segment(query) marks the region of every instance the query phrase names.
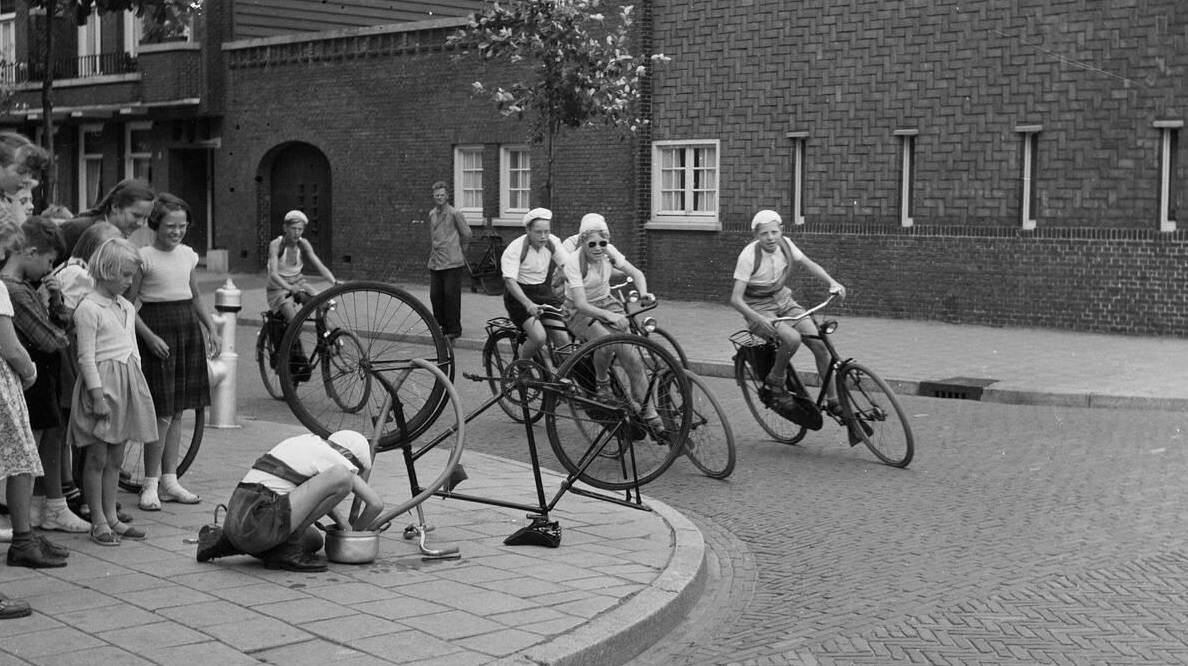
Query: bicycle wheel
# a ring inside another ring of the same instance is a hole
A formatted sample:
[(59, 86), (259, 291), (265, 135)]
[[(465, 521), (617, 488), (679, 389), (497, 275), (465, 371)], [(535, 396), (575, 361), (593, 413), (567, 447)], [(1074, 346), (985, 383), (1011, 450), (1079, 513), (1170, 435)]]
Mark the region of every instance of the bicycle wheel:
[[(180, 423), (181, 432), (179, 444), (177, 474), (179, 478), (183, 476), (195, 459), (203, 439), (205, 424), (205, 408), (183, 411)], [(124, 457), (119, 477), (119, 485), (123, 490), (134, 493), (139, 493), (142, 487), (145, 474), (144, 465), (143, 442), (128, 442), (125, 447)], [(161, 432), (162, 437), (166, 434)]]
[[(372, 432), (386, 396), (393, 391), (398, 401), (397, 418), (385, 420), (377, 450), (384, 451), (419, 437), (435, 421), (445, 407), (446, 388), (437, 376), (411, 362), (420, 358), (437, 365), (452, 381), (454, 366), (452, 350), (429, 310), (411, 295), (396, 286), (379, 282), (354, 282), (327, 289), (306, 302), (288, 327), (279, 349), (281, 384), (287, 404), (301, 423), (314, 433), (324, 436), (341, 429)], [(358, 350), (338, 356), (346, 371), (339, 374), (337, 362), (321, 363), (321, 355), (334, 355), (333, 345), (342, 340), (341, 350), (358, 345)], [(334, 391), (326, 390), (327, 371), (337, 375), (329, 379)], [(347, 331), (354, 337), (343, 338)]]
[(275, 399), (282, 401), (284, 397), (277, 368), (277, 355), (272, 339), (268, 332), (268, 322), (266, 321), (257, 334), (256, 349), (256, 359), (262, 381), (269, 395)]
[[(631, 334), (617, 334), (599, 338), (581, 346), (565, 360), (545, 390), (543, 408), (549, 442), (558, 460), (567, 471), (589, 485), (609, 490), (622, 490), (650, 482), (664, 472), (681, 451), (690, 427), (689, 382), (678, 362), (656, 342)], [(596, 369), (603, 362), (617, 398), (612, 401), (597, 395)], [(663, 431), (655, 432), (642, 420), (641, 406), (653, 405), (663, 424)]]
[[(489, 336), (482, 351), (482, 360), (485, 375), (490, 378), (488, 382), (492, 395), (501, 397), (498, 403), (503, 411), (516, 422), (525, 422), (518, 390), (504, 391), (509, 368), (518, 356), (518, 331), (502, 329)], [(540, 411), (541, 393), (539, 389), (527, 388), (530, 417), (529, 422), (534, 423), (538, 421), (543, 413)]]
[[(691, 420), (689, 435), (684, 444), (683, 452), (700, 471), (711, 478), (724, 479), (731, 474), (735, 466), (736, 450), (733, 434), (726, 414), (701, 377), (686, 369), (686, 374), (690, 383), (690, 399), (689, 403)], [(680, 392), (666, 388), (661, 391), (661, 400), (678, 400)], [(671, 409), (679, 409), (678, 404)]]
[(887, 465), (903, 468), (910, 463), (914, 454), (914, 441), (910, 426), (901, 406), (886, 382), (872, 371), (859, 363), (849, 363), (839, 373), (840, 398), (848, 421), (856, 423), (857, 432), (874, 455)]
[(674, 336), (664, 329), (658, 327), (648, 334), (648, 337), (661, 344), (673, 357), (677, 359), (681, 367), (685, 368), (689, 367), (688, 359), (682, 347), (676, 340)]
[(327, 394), (345, 413), (356, 413), (364, 407), (370, 397), (372, 383), (362, 362), (365, 354), (361, 340), (354, 332), (342, 329), (335, 329), (327, 335), (320, 359), (322, 366), (322, 381)]
[(741, 353), (735, 355), (735, 379), (743, 393), (744, 399), (750, 411), (763, 430), (776, 441), (785, 444), (796, 444), (804, 438), (807, 429), (788, 420), (764, 404), (760, 396), (760, 391), (763, 385), (763, 378), (756, 376), (754, 370)]

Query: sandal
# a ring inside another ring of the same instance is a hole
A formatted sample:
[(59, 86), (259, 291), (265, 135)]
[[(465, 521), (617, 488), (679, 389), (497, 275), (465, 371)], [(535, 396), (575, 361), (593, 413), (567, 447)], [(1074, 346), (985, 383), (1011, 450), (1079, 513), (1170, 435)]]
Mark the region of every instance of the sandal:
[(106, 527), (99, 525), (95, 525), (91, 527), (90, 538), (92, 542), (102, 546), (118, 546), (120, 543), (120, 538), (110, 527)]
[(121, 522), (117, 521), (109, 526), (120, 539), (125, 539), (139, 541), (143, 541), (147, 539), (147, 534), (143, 529), (131, 526)]
[(596, 397), (601, 401), (611, 403), (617, 402), (617, 398), (614, 393), (609, 377), (604, 380), (596, 380)]

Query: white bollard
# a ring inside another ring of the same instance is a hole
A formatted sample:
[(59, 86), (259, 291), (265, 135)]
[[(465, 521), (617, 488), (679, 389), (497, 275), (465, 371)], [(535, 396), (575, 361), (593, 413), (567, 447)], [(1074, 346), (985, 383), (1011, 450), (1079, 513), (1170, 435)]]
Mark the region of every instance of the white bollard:
[(235, 428), (240, 427), (237, 423), (237, 372), (238, 356), (235, 345), (237, 320), (237, 314), (242, 308), (242, 293), (228, 277), (224, 285), (215, 291), (215, 308), (217, 312), (211, 316), (222, 339), (222, 348), (218, 358), (208, 360), (212, 404), (207, 426), (215, 428)]

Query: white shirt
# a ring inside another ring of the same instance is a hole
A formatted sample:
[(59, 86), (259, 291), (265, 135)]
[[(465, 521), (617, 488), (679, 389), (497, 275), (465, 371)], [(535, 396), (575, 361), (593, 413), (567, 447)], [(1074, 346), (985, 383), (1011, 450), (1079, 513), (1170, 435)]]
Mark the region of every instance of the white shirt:
[[(733, 276), (735, 280), (741, 280), (754, 287), (773, 287), (783, 276), (787, 263), (784, 253), (777, 248), (774, 252), (770, 253), (760, 249), (760, 266), (758, 271), (754, 271), (755, 249), (759, 241), (755, 240), (747, 245), (739, 254)], [(787, 243), (790, 250), (790, 257), (796, 261), (801, 261), (806, 257), (803, 253), (792, 241), (785, 237), (781, 237), (781, 241)]]
[[(320, 437), (312, 434), (304, 434), (285, 439), (267, 452), (303, 476), (312, 477), (337, 465), (343, 466), (353, 473), (357, 473), (357, 468), (346, 458), (335, 450)], [(296, 484), (266, 472), (252, 469), (242, 478), (242, 483), (258, 483), (281, 495), (286, 495), (296, 488)]]
[(521, 284), (536, 285), (544, 283), (547, 278), (550, 259), (563, 268), (565, 259), (568, 255), (560, 239), (551, 233), (548, 237), (556, 251), (551, 257), (547, 243), (538, 248), (529, 248), (522, 264), (520, 258), (523, 253), (523, 245), (527, 242), (527, 235), (523, 235), (512, 241), (505, 249), (501, 257), (501, 266), (503, 277), (513, 279)]
[(581, 249), (569, 255), (564, 266), (567, 289), (575, 285), (582, 285), (588, 302), (594, 303), (610, 296), (610, 281), (612, 273), (612, 267), (610, 259), (614, 259), (615, 265), (622, 266), (626, 261), (625, 256), (611, 245), (607, 244), (605, 257), (599, 261), (587, 261), (587, 271), (585, 276), (581, 276)]
[(143, 263), (142, 271), (143, 275), (139, 295), (140, 301), (146, 303), (191, 300), (193, 296), (190, 287), (190, 277), (199, 260), (197, 253), (189, 246), (182, 244), (169, 251), (162, 251), (150, 245), (138, 249)]

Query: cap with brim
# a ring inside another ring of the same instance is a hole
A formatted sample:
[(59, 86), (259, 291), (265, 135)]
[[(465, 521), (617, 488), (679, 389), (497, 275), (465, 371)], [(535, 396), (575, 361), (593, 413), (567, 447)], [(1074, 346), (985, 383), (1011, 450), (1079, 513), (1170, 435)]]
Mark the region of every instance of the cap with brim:
[(551, 221), (553, 215), (550, 209), (542, 208), (534, 208), (525, 214), (523, 218), (523, 223), (526, 228), (529, 225), (534, 221), (540, 219)]
[(342, 447), (341, 453), (354, 464), (358, 472), (371, 467), (371, 461), (370, 444), (366, 437), (360, 433), (352, 430), (342, 430), (332, 433), (327, 439), (333, 444)]
[(770, 222), (774, 222), (778, 224), (782, 224), (782, 219), (778, 213), (772, 210), (761, 210), (755, 214), (751, 222), (751, 229), (753, 230), (757, 229), (760, 225), (765, 224)]
[(285, 215), (283, 219), (285, 223), (299, 221), (308, 224), (308, 217), (301, 210), (290, 210)]
[(594, 213), (588, 213), (581, 220), (579, 228), (579, 234), (583, 234), (597, 232), (609, 233), (609, 229), (604, 217), (600, 214)]

